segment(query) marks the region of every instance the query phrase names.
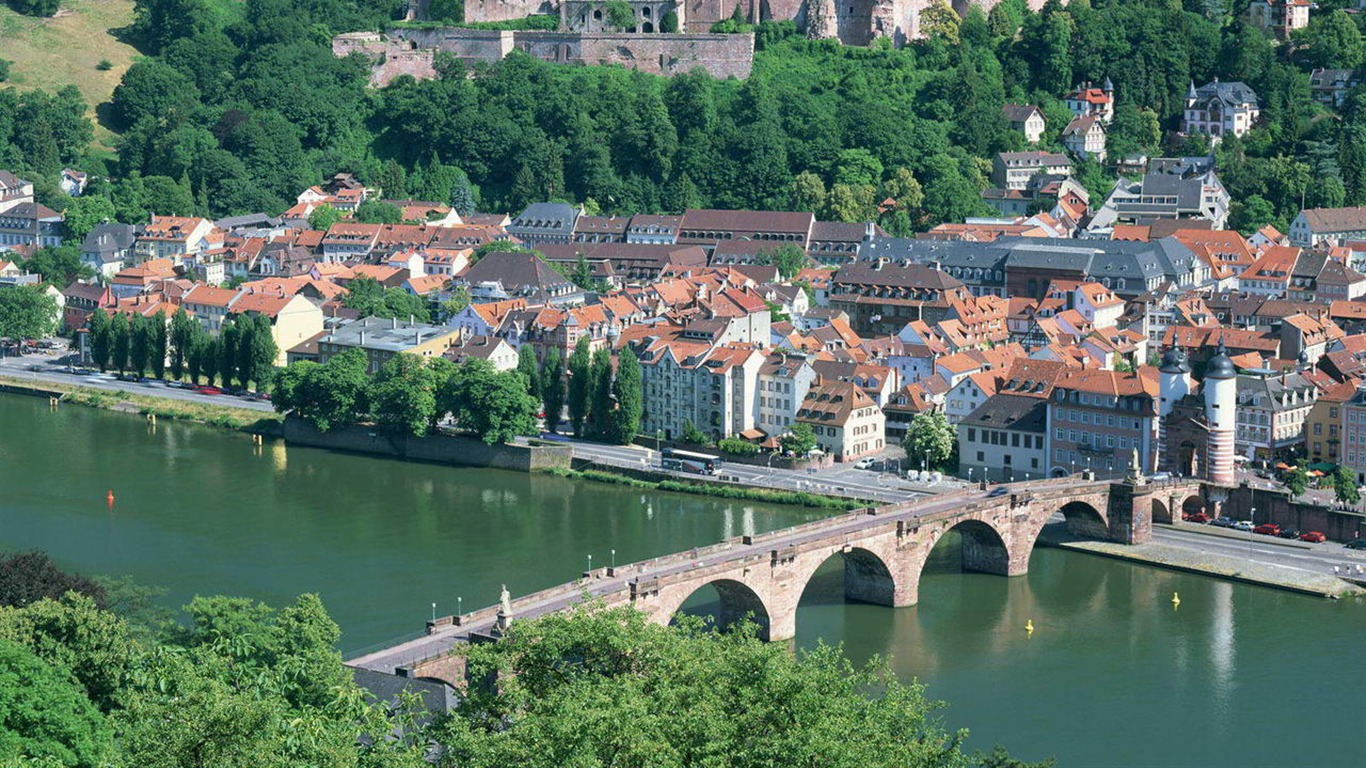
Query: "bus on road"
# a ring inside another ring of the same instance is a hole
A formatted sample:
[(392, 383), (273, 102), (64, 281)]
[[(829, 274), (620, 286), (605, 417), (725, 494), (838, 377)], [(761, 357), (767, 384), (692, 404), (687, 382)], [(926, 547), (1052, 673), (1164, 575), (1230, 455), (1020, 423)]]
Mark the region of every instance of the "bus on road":
[(709, 475), (715, 475), (720, 461), (718, 456), (673, 449), (666, 449), (662, 452), (661, 469)]

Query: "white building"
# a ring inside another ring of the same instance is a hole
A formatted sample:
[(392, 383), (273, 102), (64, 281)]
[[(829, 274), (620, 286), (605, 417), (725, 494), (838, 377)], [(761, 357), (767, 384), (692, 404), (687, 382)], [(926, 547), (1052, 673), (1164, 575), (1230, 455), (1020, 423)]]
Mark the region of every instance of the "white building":
[(1289, 235), (1291, 244), (1299, 247), (1310, 248), (1321, 244), (1342, 245), (1345, 241), (1366, 239), (1366, 207), (1346, 207), (1340, 208), (1303, 209), (1291, 223)]
[(1221, 82), (1216, 80), (1197, 89), (1192, 82), (1187, 93), (1183, 125), (1183, 132), (1188, 135), (1204, 134), (1216, 142), (1224, 135), (1242, 136), (1249, 131), (1258, 119), (1260, 112), (1257, 94), (1243, 82)]
[(1031, 145), (1039, 142), (1046, 127), (1046, 123), (1042, 112), (1034, 105), (1004, 104), (1003, 112), (1012, 130), (1020, 132)]
[(781, 435), (789, 431), (802, 402), (816, 377), (815, 370), (804, 357), (784, 352), (772, 352), (765, 360), (758, 373), (758, 428), (771, 436)]
[(1081, 116), (1073, 119), (1064, 130), (1061, 136), (1062, 144), (1076, 156), (1083, 159), (1093, 159), (1103, 163), (1106, 157), (1106, 134), (1103, 123), (1097, 116)]
[(811, 426), (820, 449), (842, 463), (883, 450), (885, 446), (885, 417), (882, 411), (862, 388), (851, 382), (838, 381), (816, 384), (810, 389), (797, 414), (796, 421)]
[(689, 342), (646, 339), (638, 353), (641, 359), (645, 406), (641, 431), (647, 434), (663, 431), (665, 439), (675, 439), (683, 434), (686, 422), (715, 440), (753, 430), (758, 413), (758, 387), (759, 371), (765, 360), (764, 353), (747, 345), (736, 344), (711, 346)]

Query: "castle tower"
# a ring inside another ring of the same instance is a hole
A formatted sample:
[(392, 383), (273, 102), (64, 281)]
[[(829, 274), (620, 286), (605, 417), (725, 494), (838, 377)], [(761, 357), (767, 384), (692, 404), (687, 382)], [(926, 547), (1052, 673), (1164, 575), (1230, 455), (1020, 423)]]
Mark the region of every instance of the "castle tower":
[(1167, 440), (1168, 432), (1166, 422), (1176, 402), (1190, 394), (1191, 390), (1190, 366), (1185, 352), (1178, 347), (1172, 346), (1166, 350), (1161, 360), (1159, 370), (1159, 396), (1157, 425), (1158, 433), (1157, 445), (1158, 457), (1156, 468), (1171, 471), (1168, 462)]
[(1216, 354), (1209, 362), (1206, 371), (1203, 392), (1206, 421), (1209, 430), (1206, 451), (1207, 478), (1212, 483), (1228, 486), (1235, 485), (1234, 457), (1235, 448), (1236, 402), (1237, 372), (1226, 352), (1225, 346), (1221, 338)]

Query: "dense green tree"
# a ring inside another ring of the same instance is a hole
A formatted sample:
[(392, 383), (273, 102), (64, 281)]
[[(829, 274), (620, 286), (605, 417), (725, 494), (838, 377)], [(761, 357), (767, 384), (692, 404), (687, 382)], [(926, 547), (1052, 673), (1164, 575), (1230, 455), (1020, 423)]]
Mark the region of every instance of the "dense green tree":
[(68, 238), (78, 243), (97, 225), (114, 221), (117, 213), (111, 198), (98, 194), (88, 194), (73, 199), (64, 212), (64, 224)]
[(140, 313), (133, 313), (130, 318), (129, 368), (135, 374), (140, 376), (146, 373), (150, 364), (152, 338), (149, 319)]
[(1309, 479), (1307, 472), (1303, 467), (1297, 467), (1286, 473), (1283, 481), (1285, 486), (1290, 493), (1292, 498), (1302, 495), (1308, 487)]
[(81, 261), (79, 248), (74, 245), (65, 245), (43, 247), (35, 250), (32, 256), (23, 262), (24, 271), (39, 274), (45, 282), (61, 290), (77, 280), (88, 279), (94, 276), (93, 270)]
[(129, 355), (131, 347), (131, 326), (127, 313), (119, 312), (112, 317), (110, 334), (111, 338), (111, 348), (110, 367), (120, 372), (128, 370)]
[(580, 338), (568, 362), (568, 381), (567, 385), (568, 409), (571, 424), (575, 437), (584, 436), (584, 426), (589, 418), (592, 407), (593, 379), (592, 354), (589, 337), (585, 336)]
[(22, 644), (45, 661), (67, 670), (83, 687), (87, 696), (100, 709), (107, 712), (118, 706), (120, 690), (128, 683), (138, 651), (123, 622), (100, 606), (93, 598), (77, 592), (68, 592), (58, 597), (40, 600), (19, 608), (0, 609), (0, 639)]
[(643, 387), (641, 366), (634, 352), (625, 346), (617, 356), (617, 369), (612, 384), (612, 393), (616, 403), (616, 409), (613, 413), (612, 434), (614, 441), (620, 444), (630, 444), (639, 432), (643, 413)]
[(111, 730), (103, 717), (65, 670), (45, 662), (26, 649), (12, 642), (0, 639), (0, 761), (17, 765), (68, 766), (72, 768), (97, 768), (107, 764), (113, 752)]
[(544, 407), (544, 417), (546, 430), (555, 433), (561, 421), (566, 397), (564, 378), (564, 365), (559, 348), (551, 346), (541, 367), (539, 380), (541, 385), (540, 397)]
[(172, 316), (169, 337), (170, 359), (170, 371), (173, 379), (180, 379), (184, 374), (188, 355), (197, 335), (202, 332), (202, 327), (197, 320), (186, 313), (183, 307), (178, 307), (176, 311)]
[(1335, 498), (1340, 502), (1351, 504), (1356, 504), (1361, 498), (1361, 494), (1357, 484), (1355, 474), (1349, 467), (1339, 466), (1333, 476)]
[(537, 398), (528, 393), (524, 377), (517, 371), (497, 372), (483, 360), (471, 360), (461, 365), (458, 373), (453, 377), (450, 386), (455, 392), (449, 399), (457, 405), (456, 418), (462, 428), (473, 433), (489, 444), (510, 442), (518, 436), (536, 435), (536, 415), (539, 403)]
[(317, 208), (309, 215), (308, 220), (309, 227), (316, 230), (327, 231), (342, 218), (341, 213), (331, 205), (327, 204), (323, 204)]
[(956, 437), (952, 426), (948, 424), (942, 412), (933, 411), (915, 415), (912, 419), (902, 446), (912, 467), (922, 465), (939, 471), (952, 469), (948, 465), (956, 446)]
[(426, 434), (436, 415), (437, 401), (434, 379), (423, 358), (413, 354), (399, 353), (390, 358), (378, 371), (370, 388), (369, 401), (372, 414), (379, 425), (394, 434), (421, 436)]
[(52, 335), (56, 330), (58, 311), (55, 299), (39, 286), (18, 286), (0, 289), (0, 337), (15, 339), (25, 339), (42, 338)]
[(1366, 50), (1363, 46), (1361, 32), (1352, 18), (1342, 8), (1325, 14), (1315, 14), (1307, 27), (1292, 33), (1292, 39), (1298, 47), (1297, 56), (1306, 65), (1313, 68), (1336, 68), (1353, 69), (1361, 64)]
[(144, 332), (148, 349), (148, 366), (154, 378), (160, 379), (164, 377), (169, 346), (168, 329), (167, 322), (164, 312), (160, 310), (148, 319)]
[(836, 648), (825, 646), (795, 654), (780, 646), (759, 641), (753, 631), (717, 633), (697, 619), (682, 618), (674, 630), (648, 622), (638, 611), (620, 609), (579, 611), (515, 624), (503, 642), (472, 647), (468, 658), (470, 671), (481, 678), (498, 677), (500, 684), (473, 694), (434, 733), (445, 766), (658, 764), (695, 765), (713, 762), (743, 768), (769, 765), (878, 766), (959, 768), (968, 762), (958, 751), (960, 737), (944, 732), (921, 688), (899, 684), (882, 662), (857, 668)]
[(332, 356), (322, 365), (306, 361), (292, 363), (275, 380), (272, 402), (277, 412), (290, 413), (307, 421), (318, 430), (324, 432), (353, 423), (367, 408), (367, 397), (370, 381), (367, 371), (368, 360), (363, 350), (351, 349), (341, 354)]
[(222, 322), (217, 339), (217, 353), (216, 368), (219, 379), (224, 387), (232, 387), (234, 379), (240, 380), (238, 365), (239, 359), (240, 340), (244, 334), (238, 318), (229, 317)]
[(115, 90), (112, 98), (111, 113), (117, 125), (129, 129), (145, 118), (173, 121), (186, 118), (198, 106), (199, 94), (195, 84), (183, 73), (158, 59), (150, 58), (136, 61), (124, 75), (122, 82)]
[(612, 356), (609, 348), (603, 347), (593, 353), (589, 377), (591, 382), (591, 399), (590, 410), (594, 436), (600, 439), (611, 439), (612, 431), (614, 403), (612, 382), (613, 374)]
[(89, 344), (91, 352), (91, 362), (104, 372), (109, 366), (113, 345), (111, 320), (108, 314), (102, 309), (96, 309), (91, 315), (88, 322), (89, 336)]
[(791, 210), (818, 213), (825, 210), (827, 192), (823, 180), (817, 175), (809, 171), (804, 171), (793, 178), (790, 197), (788, 205)]
[(23, 607), (43, 599), (56, 599), (71, 591), (86, 595), (102, 606), (106, 600), (106, 590), (97, 582), (82, 575), (61, 571), (46, 553), (37, 551), (0, 554), (0, 607)]
[(797, 457), (806, 457), (817, 445), (814, 433), (810, 425), (802, 423), (794, 423), (786, 434), (781, 437), (779, 441), (783, 450)]
[(539, 400), (540, 385), (539, 366), (534, 350), (530, 344), (523, 343), (518, 352), (518, 364), (516, 370), (522, 376), (529, 393)]

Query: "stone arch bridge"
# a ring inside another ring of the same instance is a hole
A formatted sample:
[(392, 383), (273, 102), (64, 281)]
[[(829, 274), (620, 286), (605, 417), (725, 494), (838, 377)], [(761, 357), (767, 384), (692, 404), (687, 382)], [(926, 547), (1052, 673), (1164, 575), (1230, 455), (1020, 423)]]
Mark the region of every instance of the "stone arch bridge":
[[(588, 597), (610, 606), (630, 604), (660, 623), (670, 622), (690, 595), (711, 584), (720, 598), (720, 625), (752, 616), (765, 639), (777, 641), (795, 637), (797, 606), (811, 577), (822, 564), (836, 556), (843, 558), (845, 596), (850, 600), (899, 607), (917, 604), (920, 575), (933, 548), (951, 530), (961, 533), (963, 569), (1009, 576), (1024, 575), (1042, 527), (1061, 512), (1071, 533), (1077, 537), (1139, 544), (1151, 540), (1153, 525), (1205, 504), (1205, 487), (1198, 481), (1135, 484), (1073, 478), (1003, 486), (1008, 491), (995, 496), (977, 489), (853, 512), (769, 533), (726, 540), (720, 544), (619, 567), (586, 571), (581, 579), (512, 601), (514, 621), (566, 609)], [(427, 636), (349, 661), (355, 667), (454, 683), (463, 678), (463, 659), (449, 652), (463, 642), (495, 639), (499, 605), (429, 622)]]

